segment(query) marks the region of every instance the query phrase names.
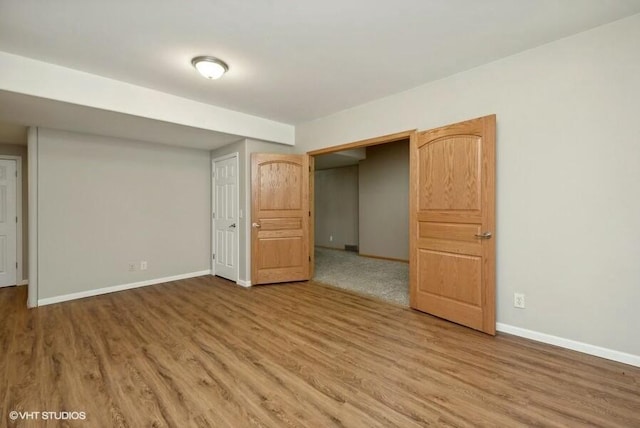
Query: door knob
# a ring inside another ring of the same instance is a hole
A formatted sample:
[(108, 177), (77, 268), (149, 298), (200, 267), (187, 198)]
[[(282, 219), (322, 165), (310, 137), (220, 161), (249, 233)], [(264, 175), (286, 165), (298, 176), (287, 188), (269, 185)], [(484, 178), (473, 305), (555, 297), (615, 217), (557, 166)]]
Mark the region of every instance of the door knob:
[(489, 239), (492, 237), (492, 233), (487, 231), (480, 234), (475, 234), (475, 237), (481, 239)]
[(255, 222), (253, 224), (252, 222), (252, 227), (256, 228), (260, 228), (262, 226), (259, 223)]
[(230, 225), (229, 228), (236, 228), (236, 224), (234, 223)]

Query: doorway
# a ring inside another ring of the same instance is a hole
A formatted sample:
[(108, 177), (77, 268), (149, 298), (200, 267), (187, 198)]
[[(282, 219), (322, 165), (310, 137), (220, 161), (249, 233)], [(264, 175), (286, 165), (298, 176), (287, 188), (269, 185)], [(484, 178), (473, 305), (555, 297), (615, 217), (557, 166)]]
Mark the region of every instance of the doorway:
[[(409, 307), (491, 334), (495, 334), (495, 223), (495, 147), (496, 115), (490, 115), (425, 131), (409, 131), (309, 152), (305, 155), (252, 154), (252, 279), (258, 278), (258, 284), (307, 280), (313, 277), (314, 255), (314, 218), (312, 204), (314, 192), (314, 156), (408, 139), (410, 144), (409, 203)], [(261, 269), (275, 274), (257, 277)]]
[(314, 194), (315, 198), (315, 275), (313, 279), (319, 282), (346, 289), (404, 306), (409, 306), (409, 138), (380, 144), (315, 156)]
[(493, 238), (495, 231), (495, 151), (496, 115), (491, 115), (420, 132), (414, 130), (309, 152), (313, 156), (382, 144), (405, 139), (410, 140), (409, 241), (409, 295), (410, 307), (490, 334), (495, 336), (495, 242)]

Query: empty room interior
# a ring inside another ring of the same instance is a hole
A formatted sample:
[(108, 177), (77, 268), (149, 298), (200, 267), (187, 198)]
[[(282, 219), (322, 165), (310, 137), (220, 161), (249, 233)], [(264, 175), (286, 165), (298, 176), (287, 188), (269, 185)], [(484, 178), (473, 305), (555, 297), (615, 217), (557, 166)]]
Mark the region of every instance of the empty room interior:
[(367, 426), (640, 426), (640, 198), (640, 146), (635, 125), (640, 114), (640, 0), (489, 1), (267, 1), (110, 2), (1, 0), (0, 13), (0, 427)]
[(315, 281), (355, 291), (404, 306), (409, 306), (409, 140), (405, 139), (357, 149), (346, 150), (315, 156), (314, 195)]

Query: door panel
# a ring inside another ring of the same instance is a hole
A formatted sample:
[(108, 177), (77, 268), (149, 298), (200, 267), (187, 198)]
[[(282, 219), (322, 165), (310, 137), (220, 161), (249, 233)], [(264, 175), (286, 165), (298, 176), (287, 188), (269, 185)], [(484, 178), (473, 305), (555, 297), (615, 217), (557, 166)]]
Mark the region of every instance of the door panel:
[(479, 137), (471, 136), (459, 136), (443, 137), (429, 142), (428, 144), (424, 143), (424, 133), (420, 133), (418, 153), (421, 168), (420, 181), (420, 211), (436, 211), (440, 210), (453, 211), (480, 211), (480, 158), (481, 142)]
[(259, 187), (258, 192), (259, 198), (258, 205), (262, 211), (283, 211), (300, 210), (302, 206), (302, 189), (303, 189), (301, 177), (303, 172), (302, 165), (280, 161), (264, 162), (257, 165), (258, 170), (257, 174), (259, 178)]
[(238, 224), (239, 220), (238, 213), (238, 157), (233, 157), (214, 161), (213, 167), (214, 179), (214, 217), (213, 221), (215, 237), (214, 257), (214, 271), (216, 275), (233, 281), (237, 281), (238, 271), (238, 250), (237, 246), (238, 238)]
[(481, 304), (481, 258), (477, 256), (472, 256), (429, 250), (421, 250), (418, 260), (418, 276), (419, 291), (446, 298), (480, 308)]
[(252, 154), (252, 218), (252, 284), (262, 284), (308, 280), (310, 275), (309, 194), (309, 156), (303, 155)]
[(495, 233), (495, 116), (488, 116), (420, 133), (411, 141), (411, 224), (410, 297), (411, 307), (491, 334), (495, 334), (495, 242), (491, 235), (481, 235), (486, 232)]
[(17, 209), (16, 204), (16, 171), (17, 165), (15, 160), (0, 160), (0, 287), (15, 285), (17, 282), (17, 268), (16, 264), (17, 256), (17, 220), (16, 213)]

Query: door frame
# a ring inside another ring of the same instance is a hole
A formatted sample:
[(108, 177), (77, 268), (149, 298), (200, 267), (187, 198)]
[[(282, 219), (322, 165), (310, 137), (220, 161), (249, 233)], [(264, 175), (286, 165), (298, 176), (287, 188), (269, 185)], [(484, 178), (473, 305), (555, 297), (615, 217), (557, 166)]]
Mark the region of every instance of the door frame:
[[(415, 143), (417, 136), (417, 129), (413, 129), (353, 142), (315, 150), (307, 152), (310, 157), (310, 165), (315, 165), (315, 156), (333, 153), (354, 149), (363, 148), (395, 142), (403, 140), (408, 140), (411, 147)], [(309, 192), (311, 216), (310, 217), (310, 249), (311, 277), (313, 277), (313, 268), (315, 264), (315, 249), (314, 244), (315, 218), (314, 207), (315, 201), (314, 182), (313, 177), (314, 169), (313, 166), (310, 170), (311, 175), (309, 183), (310, 188)], [(411, 165), (413, 154), (410, 150), (410, 156), (409, 165)], [(410, 231), (411, 225), (408, 223), (407, 227)], [(410, 284), (407, 284), (408, 289), (411, 289)]]
[(17, 218), (16, 227), (16, 259), (17, 263), (16, 274), (16, 286), (24, 285), (28, 284), (28, 281), (24, 279), (23, 270), (23, 258), (22, 254), (23, 250), (23, 232), (22, 228), (23, 224), (22, 213), (22, 202), (23, 198), (22, 189), (22, 156), (16, 155), (0, 155), (0, 159), (5, 160), (12, 160), (16, 161), (16, 170), (17, 174), (16, 179), (16, 214)]
[[(211, 243), (210, 252), (213, 256), (210, 260), (211, 271), (211, 275), (215, 277), (215, 262), (213, 258), (216, 240), (215, 237), (215, 219), (214, 215), (216, 207), (215, 196), (215, 164), (216, 162), (235, 158), (235, 164), (237, 176), (236, 183), (236, 204), (237, 210), (240, 210), (240, 181), (239, 158), (239, 152), (235, 152), (211, 159), (211, 208), (210, 212), (211, 228)], [(235, 270), (236, 276), (236, 283), (240, 285), (240, 275), (239, 264), (240, 251), (239, 247), (240, 239), (240, 226), (236, 230), (235, 242), (236, 264)], [(240, 223), (241, 218), (238, 211), (238, 225)]]
[(352, 149), (363, 148), (383, 144), (390, 143), (402, 140), (409, 139), (410, 141), (416, 137), (417, 133), (417, 129), (413, 129), (404, 131), (358, 141), (324, 148), (307, 152), (307, 155), (314, 156), (333, 153)]

